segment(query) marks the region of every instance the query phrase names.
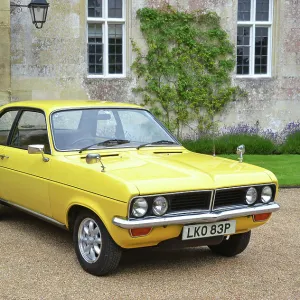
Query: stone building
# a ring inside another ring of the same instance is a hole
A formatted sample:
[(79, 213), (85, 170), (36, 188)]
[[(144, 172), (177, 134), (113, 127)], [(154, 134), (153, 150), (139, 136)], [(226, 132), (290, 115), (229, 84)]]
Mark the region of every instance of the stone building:
[[(120, 101), (136, 101), (131, 89), (136, 86), (136, 79), (130, 68), (134, 58), (129, 39), (134, 38), (138, 43), (143, 44), (143, 39), (139, 30), (139, 23), (136, 17), (137, 10), (146, 6), (155, 7), (161, 6), (163, 1), (155, 0), (49, 0), (50, 7), (46, 24), (40, 31), (32, 25), (29, 11), (25, 8), (21, 10), (10, 7), (10, 0), (0, 0), (0, 105), (12, 101), (39, 99), (98, 99)], [(237, 66), (233, 78), (234, 82), (248, 91), (249, 97), (248, 101), (242, 101), (230, 104), (225, 114), (219, 117), (224, 124), (234, 124), (243, 123), (252, 126), (259, 124), (261, 128), (279, 131), (289, 122), (300, 120), (300, 0), (168, 0), (170, 4), (181, 9), (191, 10), (200, 9), (216, 11), (220, 16), (224, 27), (233, 43), (237, 44)], [(26, 4), (31, 0), (14, 0), (19, 3)]]

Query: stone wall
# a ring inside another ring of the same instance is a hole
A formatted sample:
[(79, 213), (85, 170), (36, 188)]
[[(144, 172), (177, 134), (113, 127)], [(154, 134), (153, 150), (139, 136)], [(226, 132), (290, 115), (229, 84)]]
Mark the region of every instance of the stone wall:
[(258, 123), (262, 129), (270, 129), (277, 132), (283, 129), (289, 122), (300, 121), (300, 62), (299, 58), (300, 46), (300, 0), (274, 0), (273, 46), (272, 77), (264, 79), (235, 79), (236, 84), (238, 84), (247, 91), (249, 96), (247, 102), (238, 102), (230, 105), (221, 120), (227, 124), (233, 121), (237, 123), (246, 123), (252, 126)]
[(10, 63), (10, 4), (9, 0), (1, 0), (0, 3), (0, 105), (9, 102), (10, 98), (11, 86)]
[(29, 99), (95, 99), (121, 101), (128, 101), (132, 98), (131, 91), (132, 87), (130, 75), (130, 62), (128, 59), (128, 76), (123, 79), (91, 79), (87, 77), (86, 32), (86, 0), (54, 0), (50, 2), (47, 21), (41, 30), (37, 30), (31, 23), (30, 15), (26, 8), (20, 13), (14, 13), (11, 17), (11, 28), (12, 46), (11, 50), (12, 62), (12, 100), (17, 101)]
[(85, 24), (81, 20), (81, 6), (84, 1), (74, 0), (69, 1), (50, 1), (50, 6), (47, 21), (42, 29), (37, 30), (31, 22), (30, 13), (26, 7), (20, 12), (14, 12), (11, 16), (11, 33), (12, 45), (11, 49), (12, 95), (12, 101), (38, 99), (62, 99), (73, 98), (71, 99), (88, 98), (87, 93), (83, 86), (85, 55), (84, 32)]
[[(136, 84), (136, 79), (130, 70), (130, 66), (134, 58), (129, 41), (131, 37), (140, 45), (145, 45), (139, 29), (139, 23), (136, 17), (136, 11), (140, 8), (147, 6), (156, 7), (162, 5), (163, 1), (155, 0), (127, 0), (127, 78), (113, 79), (94, 79), (87, 77), (86, 39), (86, 0), (51, 0), (47, 21), (43, 29), (37, 30), (31, 23), (30, 14), (26, 8), (21, 12), (15, 12), (11, 14), (11, 97), (12, 101), (28, 99), (101, 99), (108, 100), (138, 102), (131, 90)], [(230, 124), (246, 123), (250, 125), (258, 124), (265, 129), (281, 130), (288, 122), (300, 120), (300, 93), (300, 4), (298, 0), (275, 0), (275, 11), (273, 33), (273, 73), (271, 78), (259, 79), (233, 79), (234, 83), (248, 91), (249, 97), (248, 101), (232, 103), (220, 118), (222, 124)], [(172, 0), (168, 3), (182, 9), (192, 10), (197, 9), (215, 10), (221, 17), (222, 24), (229, 35), (232, 42), (236, 42), (236, 26), (237, 0)], [(5, 34), (9, 28), (5, 25), (1, 25), (7, 11), (9, 2), (1, 0), (0, 9), (0, 34), (5, 36), (3, 40), (9, 45), (9, 38)], [(9, 101), (9, 79), (1, 80), (5, 85), (0, 85), (1, 101)], [(5, 51), (4, 43), (2, 41), (0, 51)], [(9, 58), (5, 59), (1, 54), (1, 66), (3, 58), (7, 62)], [(10, 73), (5, 69), (6, 76)], [(1, 73), (4, 68), (0, 67)]]

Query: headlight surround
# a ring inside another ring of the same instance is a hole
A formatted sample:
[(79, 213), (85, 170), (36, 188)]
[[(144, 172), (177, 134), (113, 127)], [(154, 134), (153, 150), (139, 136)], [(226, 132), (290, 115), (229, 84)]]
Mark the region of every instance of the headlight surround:
[(257, 188), (251, 187), (247, 190), (246, 194), (246, 198), (245, 200), (248, 205), (251, 205), (255, 203), (257, 199), (258, 195), (258, 193), (256, 189)]
[(159, 196), (155, 198), (153, 202), (152, 209), (153, 213), (157, 216), (161, 216), (165, 214), (167, 212), (168, 208), (168, 202), (166, 198), (162, 196)]
[(148, 210), (148, 203), (145, 198), (140, 197), (140, 198), (135, 199), (133, 202), (131, 212), (134, 217), (144, 217)]
[(267, 186), (263, 187), (261, 194), (261, 201), (266, 204), (270, 202), (272, 200), (273, 194), (272, 188), (270, 186)]

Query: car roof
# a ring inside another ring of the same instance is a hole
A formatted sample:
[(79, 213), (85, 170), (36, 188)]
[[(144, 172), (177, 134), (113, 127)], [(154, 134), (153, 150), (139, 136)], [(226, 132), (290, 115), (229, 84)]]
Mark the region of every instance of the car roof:
[(34, 108), (43, 110), (49, 112), (56, 110), (64, 109), (77, 108), (109, 108), (107, 107), (114, 108), (141, 108), (140, 106), (133, 104), (117, 102), (104, 101), (94, 100), (30, 100), (32, 101), (27, 101), (13, 102), (5, 105), (1, 107), (1, 109), (6, 108), (19, 107)]

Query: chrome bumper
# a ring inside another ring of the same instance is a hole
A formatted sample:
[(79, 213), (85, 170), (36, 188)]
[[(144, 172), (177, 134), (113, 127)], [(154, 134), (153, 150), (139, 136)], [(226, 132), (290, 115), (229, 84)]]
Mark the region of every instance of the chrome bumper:
[(156, 217), (145, 219), (140, 219), (128, 220), (118, 217), (113, 217), (113, 224), (122, 228), (128, 229), (163, 226), (168, 225), (179, 225), (197, 223), (206, 223), (213, 222), (240, 217), (254, 215), (264, 213), (271, 213), (279, 210), (280, 206), (276, 203), (271, 203), (273, 204), (259, 206), (236, 209), (219, 212), (215, 212), (207, 213), (192, 215), (182, 215), (163, 217)]

